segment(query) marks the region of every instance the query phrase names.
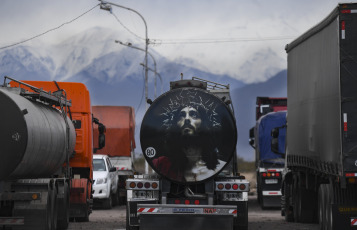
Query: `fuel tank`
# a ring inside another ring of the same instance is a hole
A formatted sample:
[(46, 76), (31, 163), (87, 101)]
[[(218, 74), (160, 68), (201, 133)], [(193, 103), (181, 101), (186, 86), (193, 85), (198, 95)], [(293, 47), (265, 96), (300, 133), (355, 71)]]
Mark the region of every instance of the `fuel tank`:
[[(43, 103), (28, 99), (20, 95), (18, 88), (5, 88), (0, 88), (0, 139), (1, 143), (0, 150), (1, 154), (0, 167), (0, 180), (16, 179), (23, 178), (28, 179), (35, 178), (48, 177), (55, 173), (62, 166), (66, 159), (67, 154), (66, 149), (66, 143), (68, 143), (66, 132), (66, 123), (60, 111), (50, 106)], [(66, 116), (69, 127), (69, 144), (68, 148), (69, 154), (73, 153), (76, 136), (74, 127), (70, 119)]]
[(140, 136), (141, 146), (146, 160), (155, 171), (167, 179), (176, 183), (189, 184), (199, 183), (214, 177), (229, 163), (235, 151), (237, 140), (237, 132), (235, 120), (231, 109), (225, 104), (223, 100), (206, 90), (192, 87), (185, 87), (170, 90), (156, 99), (151, 105), (144, 116), (140, 132)]

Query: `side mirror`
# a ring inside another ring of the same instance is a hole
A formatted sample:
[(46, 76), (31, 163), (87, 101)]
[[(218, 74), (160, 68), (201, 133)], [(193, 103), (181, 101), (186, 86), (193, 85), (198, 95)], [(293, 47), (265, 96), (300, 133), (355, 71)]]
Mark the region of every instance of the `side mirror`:
[(109, 169), (109, 172), (115, 172), (116, 171), (116, 167), (113, 167)]
[(249, 132), (249, 143), (251, 147), (255, 149), (255, 140), (254, 131), (254, 127), (250, 129)]
[(286, 126), (281, 127), (272, 129), (271, 134), (272, 139), (271, 140), (271, 151), (275, 153), (283, 156), (284, 159), (285, 157), (285, 153), (283, 153), (279, 152), (279, 130), (280, 128), (284, 128)]
[(92, 119), (93, 123), (97, 124), (98, 126), (98, 130), (99, 134), (98, 139), (98, 148), (94, 148), (94, 153), (96, 153), (98, 149), (101, 149), (105, 147), (105, 134), (104, 134), (106, 131), (106, 126), (99, 122), (99, 119), (93, 117)]
[(273, 130), (272, 128), (271, 135), (273, 138), (278, 138), (279, 136), (279, 128), (274, 128)]
[(98, 142), (99, 148), (97, 149), (103, 149), (101, 148), (105, 147), (105, 134), (99, 134), (99, 138)]

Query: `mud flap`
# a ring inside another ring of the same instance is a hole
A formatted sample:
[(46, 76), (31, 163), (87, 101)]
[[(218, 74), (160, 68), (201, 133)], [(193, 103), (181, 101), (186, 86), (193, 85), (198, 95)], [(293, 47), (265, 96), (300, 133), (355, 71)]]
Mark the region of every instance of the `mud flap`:
[(262, 196), (262, 206), (265, 208), (280, 208), (281, 206), (281, 196)]
[(181, 229), (190, 230), (204, 229), (207, 230), (219, 230), (223, 229), (228, 230), (233, 230), (233, 215), (226, 215), (188, 214), (141, 214), (140, 219), (140, 230), (167, 230), (169, 225), (171, 230), (183, 230)]

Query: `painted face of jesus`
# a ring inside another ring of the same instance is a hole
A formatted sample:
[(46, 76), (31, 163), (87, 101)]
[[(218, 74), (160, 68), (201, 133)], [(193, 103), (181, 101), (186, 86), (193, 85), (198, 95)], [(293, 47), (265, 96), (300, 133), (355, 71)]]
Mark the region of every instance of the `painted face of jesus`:
[(198, 132), (200, 128), (202, 121), (199, 113), (195, 108), (191, 107), (185, 107), (180, 111), (177, 123), (178, 127), (181, 129), (181, 135), (186, 136), (190, 136), (197, 135)]

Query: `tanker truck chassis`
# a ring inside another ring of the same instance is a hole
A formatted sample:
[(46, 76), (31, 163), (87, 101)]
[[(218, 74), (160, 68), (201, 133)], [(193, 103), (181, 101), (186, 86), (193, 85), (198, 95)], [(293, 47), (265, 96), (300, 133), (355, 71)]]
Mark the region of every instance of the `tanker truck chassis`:
[[(0, 226), (6, 226), (15, 229), (67, 229), (70, 218), (75, 218), (79, 221), (88, 221), (88, 217), (91, 211), (92, 202), (91, 195), (90, 168), (73, 167), (72, 159), (78, 159), (84, 153), (77, 150), (77, 145), (81, 147), (82, 142), (91, 144), (92, 135), (87, 134), (81, 135), (80, 144), (76, 143), (76, 131), (81, 132), (86, 127), (92, 126), (91, 113), (78, 115), (76, 110), (71, 112), (72, 101), (67, 99), (67, 93), (73, 95), (74, 91), (81, 93), (82, 100), (89, 100), (88, 98), (84, 99), (84, 89), (88, 92), (83, 84), (77, 83), (38, 82), (35, 81), (30, 83), (41, 85), (39, 88), (22, 81), (18, 81), (9, 77), (5, 77), (4, 84), (0, 89), (0, 99), (1, 111), (7, 111), (0, 114), (2, 124), (0, 132), (0, 137), (2, 141), (2, 159), (0, 165)], [(54, 92), (42, 90), (42, 86), (51, 86)], [(85, 116), (91, 117), (86, 124)], [(59, 89), (61, 85), (64, 89)]]
[[(170, 229), (248, 229), (248, 202), (249, 182), (237, 172), (235, 147), (237, 136), (234, 116), (229, 93), (229, 85), (223, 85), (197, 78), (190, 80), (183, 80), (171, 82), (169, 91), (162, 95), (153, 102), (144, 117), (140, 132), (141, 144), (146, 160), (156, 173), (140, 175), (136, 175), (126, 181), (127, 197), (127, 214), (126, 229), (152, 230), (165, 229), (170, 225)], [(184, 162), (184, 170), (176, 162)], [(210, 167), (211, 158), (215, 158), (215, 163)], [(211, 124), (207, 130), (203, 124)], [(192, 138), (196, 140), (193, 142), (188, 140)], [(196, 157), (198, 152), (203, 155)], [(203, 114), (207, 115), (209, 122)]]

